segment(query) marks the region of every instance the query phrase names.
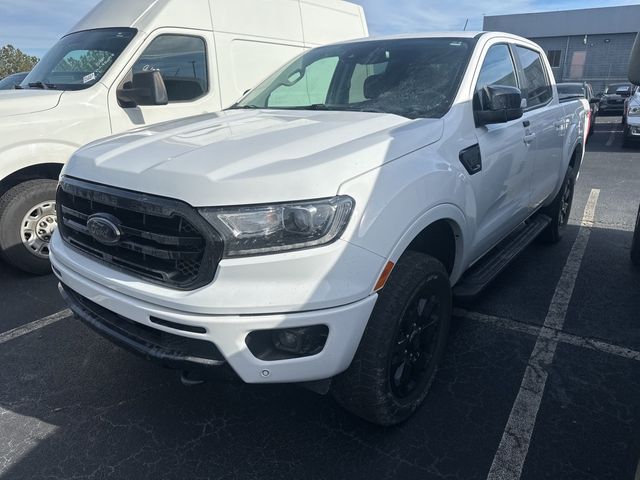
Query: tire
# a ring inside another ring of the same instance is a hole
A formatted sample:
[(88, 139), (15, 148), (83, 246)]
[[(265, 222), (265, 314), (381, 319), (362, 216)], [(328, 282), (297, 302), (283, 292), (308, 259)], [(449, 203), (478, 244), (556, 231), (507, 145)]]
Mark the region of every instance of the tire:
[[(450, 326), (452, 307), (452, 295), (449, 277), (442, 263), (430, 256), (408, 250), (397, 263), (386, 285), (380, 294), (353, 361), (347, 371), (333, 379), (332, 395), (345, 409), (370, 422), (384, 426), (389, 426), (401, 423), (414, 413), (424, 400), (434, 379), (437, 367), (444, 354)], [(402, 345), (410, 347), (403, 350)]]
[(573, 170), (570, 166), (566, 174), (562, 187), (554, 199), (551, 205), (542, 209), (541, 213), (545, 214), (551, 218), (551, 222), (540, 235), (540, 240), (549, 243), (556, 243), (560, 241), (566, 228), (571, 210), (574, 192), (575, 180), (573, 176)]
[(630, 254), (633, 265), (640, 266), (640, 207), (639, 209), (636, 220), (635, 228), (632, 242), (631, 247), (631, 252)]
[[(57, 182), (53, 180), (40, 179), (27, 181), (12, 188), (0, 198), (0, 254), (6, 262), (25, 272), (37, 275), (43, 275), (51, 272), (48, 256), (48, 240), (55, 227), (55, 211), (51, 214), (51, 207), (55, 205), (55, 201)], [(28, 228), (23, 222), (29, 214), (34, 214)], [(22, 240), (27, 238), (32, 239), (31, 247), (27, 247)], [(45, 228), (38, 229), (37, 218), (46, 224)], [(32, 229), (37, 232), (32, 235), (27, 232)], [(36, 207), (45, 205), (36, 212)]]

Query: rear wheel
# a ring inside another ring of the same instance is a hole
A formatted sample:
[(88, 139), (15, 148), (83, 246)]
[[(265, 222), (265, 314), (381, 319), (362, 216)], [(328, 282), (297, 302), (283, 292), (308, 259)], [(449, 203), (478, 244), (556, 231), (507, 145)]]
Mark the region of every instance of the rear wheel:
[(640, 207), (637, 215), (635, 229), (632, 242), (631, 249), (631, 259), (634, 265), (640, 266)]
[(5, 261), (26, 272), (39, 275), (50, 273), (49, 254), (49, 242), (53, 233), (57, 227), (55, 208), (55, 199), (57, 182), (53, 180), (40, 179), (25, 182), (12, 188), (0, 198), (0, 253)]
[(342, 406), (353, 413), (371, 422), (385, 426), (397, 424), (407, 419), (422, 403), (434, 379), (438, 364), (443, 356), (449, 331), (452, 307), (452, 297), (449, 277), (442, 263), (430, 256), (409, 250), (399, 260), (379, 297), (354, 359), (348, 370), (334, 379), (332, 386), (332, 394)]
[(573, 200), (575, 179), (573, 177), (573, 169), (569, 166), (562, 186), (551, 205), (543, 209), (541, 213), (550, 216), (552, 221), (540, 235), (541, 240), (551, 243), (557, 243), (561, 239), (568, 222), (571, 210)]

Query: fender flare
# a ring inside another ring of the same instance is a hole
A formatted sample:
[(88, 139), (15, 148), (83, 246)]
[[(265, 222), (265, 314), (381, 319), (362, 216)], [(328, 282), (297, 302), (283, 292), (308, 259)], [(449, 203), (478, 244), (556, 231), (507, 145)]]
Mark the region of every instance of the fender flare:
[(463, 260), (466, 254), (465, 245), (466, 241), (469, 237), (468, 224), (466, 217), (461, 209), (455, 204), (440, 204), (431, 208), (420, 215), (414, 221), (402, 234), (396, 242), (389, 255), (388, 260), (394, 263), (396, 263), (400, 257), (415, 238), (427, 227), (438, 221), (444, 220), (449, 222), (454, 234), (456, 243), (456, 251), (454, 265), (451, 275), (452, 283), (458, 280), (465, 269)]

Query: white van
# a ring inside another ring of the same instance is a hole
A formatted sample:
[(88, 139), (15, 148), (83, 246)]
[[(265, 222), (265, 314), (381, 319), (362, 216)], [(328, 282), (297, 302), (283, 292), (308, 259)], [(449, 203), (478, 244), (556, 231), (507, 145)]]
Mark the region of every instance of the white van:
[(368, 36), (368, 31), (362, 7), (340, 0), (140, 0), (103, 0), (46, 54), (17, 90), (0, 91), (0, 253), (6, 261), (28, 272), (39, 274), (50, 272), (48, 241), (56, 227), (55, 200), (56, 181), (63, 165), (78, 147), (100, 138), (155, 123), (221, 110), (227, 107), (279, 66), (309, 48), (337, 41)]

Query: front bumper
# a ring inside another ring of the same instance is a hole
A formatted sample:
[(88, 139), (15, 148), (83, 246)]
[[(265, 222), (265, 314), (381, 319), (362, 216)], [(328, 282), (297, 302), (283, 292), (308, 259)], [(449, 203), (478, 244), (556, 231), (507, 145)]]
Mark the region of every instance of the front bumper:
[[(88, 325), (121, 346), (170, 367), (187, 370), (215, 368), (227, 363), (245, 383), (297, 383), (331, 378), (348, 368), (354, 356), (378, 295), (373, 294), (357, 302), (339, 307), (303, 312), (259, 315), (212, 315), (188, 313), (154, 304), (117, 292), (86, 278), (54, 260), (53, 267), (73, 311)], [(246, 343), (247, 335), (252, 331), (304, 327), (314, 325), (327, 325), (329, 332), (322, 352), (312, 356), (270, 361), (260, 360), (252, 354)]]
[(627, 116), (626, 120), (625, 131), (625, 136), (632, 138), (640, 138), (640, 117), (636, 116)]

